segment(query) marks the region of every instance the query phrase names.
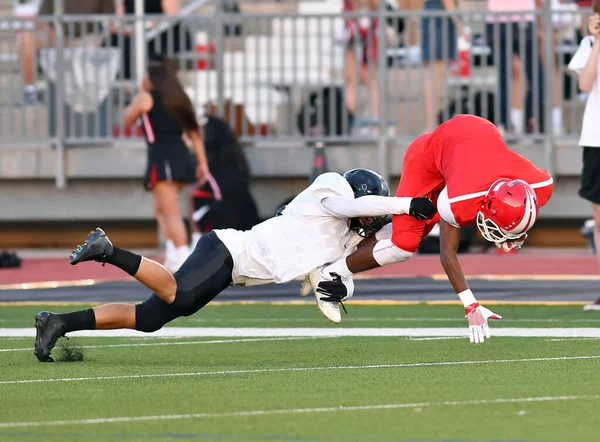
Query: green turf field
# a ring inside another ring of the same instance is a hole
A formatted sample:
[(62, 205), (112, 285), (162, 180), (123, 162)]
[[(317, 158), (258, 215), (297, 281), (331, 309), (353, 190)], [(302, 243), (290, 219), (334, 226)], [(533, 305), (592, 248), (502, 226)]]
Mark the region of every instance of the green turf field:
[[(591, 441), (599, 439), (600, 425), (597, 410), (600, 403), (600, 340), (585, 338), (525, 337), (495, 337), (481, 345), (471, 345), (465, 337), (375, 337), (365, 336), (343, 337), (216, 337), (207, 336), (179, 338), (149, 337), (79, 337), (63, 342), (84, 347), (84, 362), (39, 364), (32, 353), (32, 338), (0, 338), (0, 441), (51, 440), (144, 441), (149, 440), (276, 441)], [(238, 330), (281, 328), (420, 329), (438, 327), (466, 329), (460, 306), (378, 306), (350, 305), (341, 326), (328, 325), (313, 306), (209, 306), (197, 314), (174, 322), (176, 327), (226, 327)], [(492, 329), (523, 328), (543, 333), (566, 327), (577, 337), (580, 329), (600, 326), (600, 314), (583, 312), (581, 306), (496, 306), (492, 309), (506, 318), (491, 324)], [(32, 327), (34, 314), (44, 307), (0, 307), (0, 328)], [(50, 307), (54, 311), (69, 311), (75, 307)]]

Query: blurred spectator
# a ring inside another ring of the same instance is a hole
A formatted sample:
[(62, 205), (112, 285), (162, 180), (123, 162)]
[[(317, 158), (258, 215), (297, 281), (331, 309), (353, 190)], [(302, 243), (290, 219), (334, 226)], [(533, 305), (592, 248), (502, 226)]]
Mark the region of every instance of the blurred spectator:
[[(596, 254), (600, 267), (600, 124), (600, 78), (599, 71), (600, 65), (600, 0), (594, 0), (593, 5), (594, 14), (588, 18), (588, 31), (590, 35), (583, 38), (578, 49), (568, 67), (579, 75), (579, 87), (582, 92), (589, 93), (585, 108), (579, 145), (583, 147), (583, 168), (581, 176), (581, 184), (579, 195), (592, 203), (595, 221), (595, 228), (594, 237)], [(585, 306), (585, 310), (600, 310), (600, 298), (593, 304)]]
[[(492, 53), (499, 76), (498, 92), (500, 96), (500, 124), (509, 131), (518, 134), (524, 132), (524, 124), (526, 120), (529, 127), (534, 127), (534, 107), (537, 107), (537, 113), (539, 128), (543, 131), (544, 111), (543, 103), (544, 91), (543, 66), (542, 55), (544, 35), (541, 16), (525, 13), (542, 7), (542, 0), (488, 0), (488, 10), (493, 12), (514, 11), (519, 11), (519, 14), (497, 14), (489, 17), (486, 29), (487, 39), (492, 48)], [(562, 127), (562, 115), (559, 108), (553, 111), (553, 125)], [(524, 119), (521, 103), (521, 94), (525, 87), (525, 96), (526, 114)], [(521, 71), (525, 69), (526, 83), (521, 84)], [(509, 84), (509, 74), (512, 78), (511, 87), (511, 97), (508, 96)], [(534, 103), (534, 89), (537, 89), (537, 102)], [(509, 60), (513, 70), (508, 72)], [(511, 108), (509, 116), (509, 99)]]
[[(188, 31), (179, 22), (161, 33), (156, 39), (147, 43), (148, 56), (163, 55), (170, 57), (183, 51), (190, 51), (192, 47), (191, 38)], [(133, 33), (133, 22), (118, 22), (111, 27), (110, 46), (121, 48), (123, 56), (121, 78), (126, 79), (131, 79), (134, 56), (134, 42), (131, 37)], [(180, 0), (144, 0), (144, 14), (154, 14), (174, 15), (179, 13), (181, 9)], [(116, 14), (122, 16), (135, 14), (135, 0), (117, 0)]]
[[(55, 34), (52, 26), (45, 23), (38, 23), (36, 30), (17, 33), (16, 46), (24, 67), (24, 81), (25, 85), (24, 104), (28, 105), (37, 103), (38, 95), (35, 84), (35, 57), (37, 52), (44, 48), (54, 47), (55, 41)], [(115, 9), (113, 0), (63, 0), (65, 14), (115, 14)], [(65, 44), (72, 47), (87, 44), (99, 45), (101, 36), (94, 32), (94, 25), (89, 21), (86, 26), (79, 24), (65, 26), (64, 30), (65, 36)], [(46, 16), (54, 14), (54, 0), (43, 0), (37, 15)], [(35, 13), (35, 2), (31, 2), (31, 12)]]
[[(422, 57), (426, 68), (424, 86), (425, 131), (429, 132), (434, 130), (437, 125), (437, 114), (442, 105), (441, 101), (444, 76), (449, 62), (456, 59), (457, 49), (457, 33), (465, 34), (465, 38), (468, 38), (457, 15), (452, 15), (448, 17), (438, 17), (434, 18), (422, 17), (421, 29)], [(455, 0), (424, 0), (424, 11), (441, 11), (446, 10), (450, 12), (457, 12), (457, 5)]]
[[(205, 183), (209, 175), (207, 160), (195, 111), (178, 78), (174, 67), (168, 59), (156, 56), (148, 65), (147, 75), (143, 79), (140, 91), (131, 104), (125, 111), (125, 124), (131, 125), (141, 118), (148, 147), (148, 162), (144, 182), (146, 189), (153, 192), (155, 214), (160, 228), (167, 241), (172, 241), (174, 252), (172, 256), (168, 247), (165, 265), (170, 271), (176, 271), (190, 254), (187, 238), (187, 232), (183, 220), (178, 193), (188, 184), (198, 182)], [(184, 134), (190, 139), (196, 156), (196, 163), (183, 138)]]
[[(553, 11), (566, 11), (563, 14), (557, 13), (552, 14), (553, 32), (553, 47), (557, 47), (563, 40), (570, 40), (575, 33), (574, 24), (575, 15), (571, 12), (577, 11), (578, 6), (571, 0), (551, 0), (551, 7)], [(547, 63), (552, 63), (554, 69), (553, 73), (554, 79), (553, 102), (554, 106), (552, 116), (553, 131), (554, 135), (562, 135), (564, 131), (561, 103), (563, 96), (560, 94), (568, 91), (559, 66), (564, 66), (563, 62), (559, 62), (559, 57), (564, 57), (564, 54), (555, 54), (552, 58), (544, 61)]]
[[(378, 119), (379, 105), (379, 93), (377, 79), (377, 44), (378, 22), (376, 18), (363, 17), (356, 19), (347, 19), (345, 24), (346, 56), (345, 66), (346, 84), (346, 104), (350, 114), (356, 115), (358, 88), (358, 77), (360, 82), (368, 88), (371, 102), (370, 116), (374, 119)], [(367, 11), (376, 11), (378, 7), (378, 0), (344, 0), (344, 12)]]
[(197, 187), (190, 197), (190, 220), (193, 246), (201, 235), (213, 229), (220, 229), (231, 228), (239, 230), (249, 230), (259, 221), (257, 208), (249, 189), (250, 185), (250, 170), (244, 153), (240, 144), (228, 123), (224, 120), (212, 115), (208, 115), (202, 119), (202, 131), (208, 164), (211, 174), (206, 184)]

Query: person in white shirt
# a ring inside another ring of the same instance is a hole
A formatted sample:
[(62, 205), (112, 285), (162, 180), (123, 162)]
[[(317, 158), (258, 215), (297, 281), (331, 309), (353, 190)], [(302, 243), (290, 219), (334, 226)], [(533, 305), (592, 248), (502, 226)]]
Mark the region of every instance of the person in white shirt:
[[(599, 265), (600, 266), (600, 219), (600, 124), (600, 78), (599, 74), (600, 64), (600, 0), (595, 0), (593, 4), (594, 14), (589, 18), (588, 29), (590, 35), (583, 38), (577, 51), (570, 62), (568, 68), (579, 75), (579, 87), (582, 92), (589, 94), (587, 100), (584, 113), (579, 145), (583, 147), (583, 168), (581, 176), (581, 184), (579, 195), (593, 204), (595, 223), (594, 237)], [(595, 303), (584, 306), (584, 310), (600, 310), (600, 297)]]
[[(86, 241), (72, 252), (70, 259), (72, 266), (87, 260), (108, 263), (120, 268), (155, 292), (146, 301), (138, 305), (120, 304), (109, 304), (85, 310), (64, 314), (41, 312), (36, 316), (36, 329), (35, 354), (40, 362), (52, 361), (50, 353), (58, 339), (68, 333), (76, 330), (128, 328), (152, 333), (178, 317), (194, 314), (230, 285), (253, 285), (291, 281), (353, 252), (362, 239), (373, 236), (384, 224), (385, 215), (408, 214), (420, 219), (432, 218), (436, 211), (432, 201), (425, 197), (389, 197), (389, 186), (380, 175), (367, 169), (354, 169), (342, 175), (335, 173), (322, 174), (282, 210), (280, 215), (260, 223), (247, 232), (230, 229), (215, 230), (203, 236), (190, 256), (174, 275), (157, 262), (114, 246), (101, 228), (91, 232)], [(339, 309), (338, 302), (345, 300), (316, 293), (317, 303), (322, 312), (331, 316), (331, 309)], [(333, 281), (323, 281), (323, 291), (342, 280), (331, 274)]]

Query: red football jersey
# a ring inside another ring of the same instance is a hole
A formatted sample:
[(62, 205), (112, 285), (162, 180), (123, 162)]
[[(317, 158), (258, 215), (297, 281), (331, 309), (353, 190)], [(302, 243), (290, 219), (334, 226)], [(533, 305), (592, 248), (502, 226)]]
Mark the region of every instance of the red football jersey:
[(485, 195), (494, 182), (501, 178), (520, 179), (528, 183), (535, 189), (540, 207), (544, 206), (551, 197), (553, 189), (553, 180), (547, 170), (539, 168), (529, 160), (508, 148), (497, 128), (487, 120), (470, 115), (459, 115), (438, 127), (433, 133), (429, 144), (435, 169), (444, 177), (445, 187), (440, 193), (437, 203), (440, 216), (451, 224), (458, 227), (472, 224), (475, 220)]

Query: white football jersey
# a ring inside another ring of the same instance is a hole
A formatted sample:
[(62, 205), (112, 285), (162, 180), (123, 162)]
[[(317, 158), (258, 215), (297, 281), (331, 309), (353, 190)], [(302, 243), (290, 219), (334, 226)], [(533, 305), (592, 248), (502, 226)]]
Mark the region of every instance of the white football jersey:
[(335, 261), (353, 251), (362, 238), (349, 228), (348, 220), (344, 218), (337, 218), (327, 213), (322, 204), (322, 200), (328, 197), (344, 197), (354, 201), (354, 193), (347, 181), (338, 173), (326, 173), (319, 176), (312, 184), (289, 203), (281, 215), (267, 220), (255, 226), (250, 231), (241, 231), (229, 229), (214, 231), (231, 253), (234, 263), (232, 278), (235, 285), (252, 285), (264, 283), (283, 283), (305, 275), (314, 269)]

